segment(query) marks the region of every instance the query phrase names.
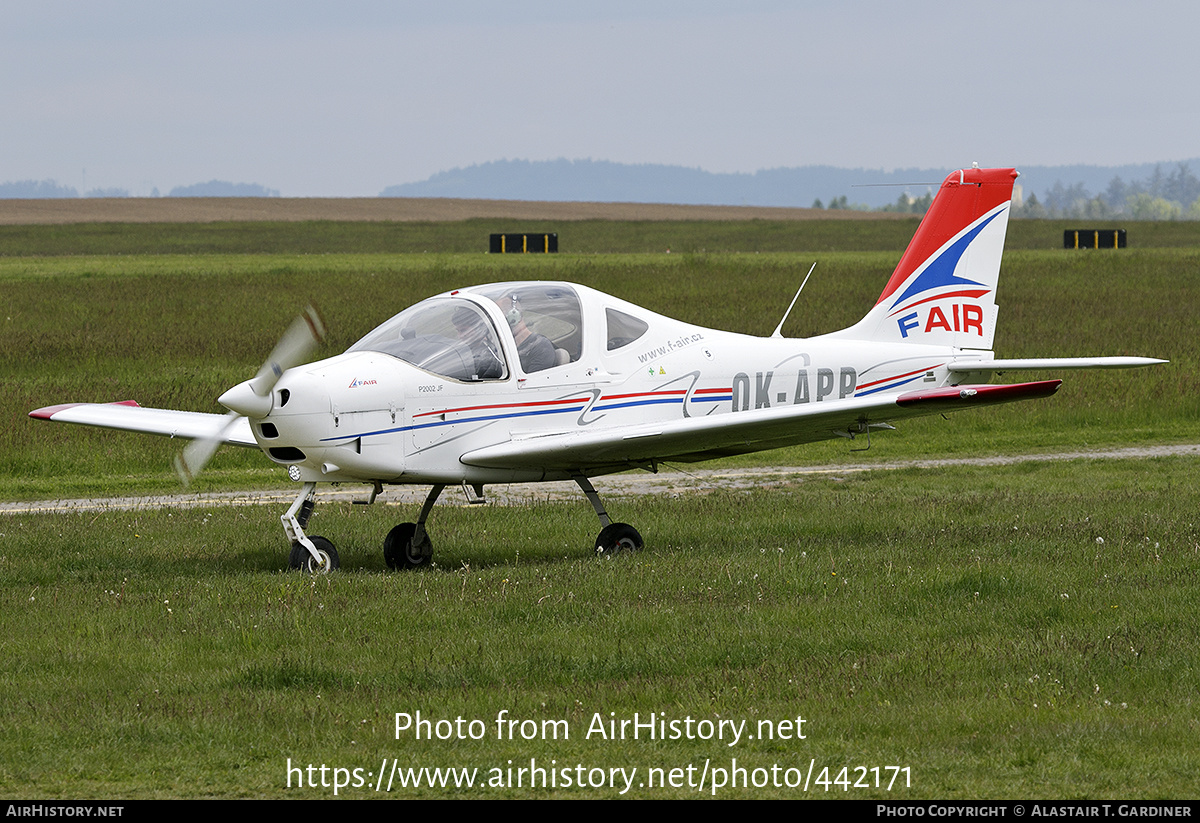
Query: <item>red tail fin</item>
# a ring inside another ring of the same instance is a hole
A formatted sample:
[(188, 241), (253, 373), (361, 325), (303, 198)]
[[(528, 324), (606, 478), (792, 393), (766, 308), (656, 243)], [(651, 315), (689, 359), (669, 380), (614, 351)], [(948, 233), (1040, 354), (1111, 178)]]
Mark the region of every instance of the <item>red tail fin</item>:
[(860, 323), (838, 335), (870, 340), (956, 346), (960, 348), (990, 349), (994, 335), (996, 311), (995, 296), (1013, 186), (1018, 173), (1012, 169), (971, 169), (956, 171), (947, 177), (872, 311)]

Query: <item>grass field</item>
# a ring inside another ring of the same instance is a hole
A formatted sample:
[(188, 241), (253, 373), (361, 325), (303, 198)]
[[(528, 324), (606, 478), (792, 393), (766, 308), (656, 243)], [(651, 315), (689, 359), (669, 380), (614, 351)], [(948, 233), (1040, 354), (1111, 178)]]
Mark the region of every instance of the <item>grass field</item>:
[[(0, 784), (8, 797), (328, 797), (333, 788), (288, 788), (287, 762), (377, 771), (385, 760), (407, 767), (506, 769), (508, 762), (636, 768), (639, 783), (655, 768), (722, 767), (822, 769), (907, 767), (911, 772), (894, 788), (722, 787), (719, 797), (1066, 798), (1195, 797), (1197, 768), (1197, 567), (1200, 557), (1196, 460), (1170, 459), (857, 474), (767, 491), (609, 501), (611, 508), (646, 528), (647, 552), (600, 561), (580, 550), (594, 518), (586, 506), (563, 503), (483, 511), (445, 506), (434, 515), (439, 565), (416, 574), (386, 573), (375, 544), (399, 512), (345, 505), (318, 507), (313, 526), (340, 535), (350, 566), (331, 578), (281, 573), (277, 512), (263, 508), (9, 518), (3, 523), (0, 605), (6, 620), (0, 680), (13, 697), (1, 706)], [(635, 712), (683, 720), (807, 720), (805, 740), (610, 740), (587, 734), (595, 719), (632, 718)], [(482, 740), (419, 740), (395, 732), (396, 712), (430, 719), (480, 721), (488, 727)], [(618, 796), (611, 788), (517, 789), (507, 784), (495, 788), (392, 788), (394, 796)], [(516, 719), (566, 721), (567, 739), (496, 740), (495, 719), (503, 709)], [(673, 788), (634, 787), (630, 797), (711, 796), (694, 783)], [(341, 795), (377, 798), (374, 777)]]
[[(169, 223), (99, 223), (0, 226), (0, 256), (22, 256), (256, 253), (289, 254), (369, 253), (486, 253), (490, 232), (558, 233), (560, 251), (574, 254), (649, 253), (726, 253), (879, 251), (899, 255), (915, 231), (919, 218), (875, 214), (859, 220), (847, 219), (852, 213), (836, 213), (827, 219), (772, 220), (698, 219), (653, 220), (635, 219), (571, 219), (478, 217), (450, 222), (406, 221), (341, 222), (332, 220)], [(1198, 222), (1134, 222), (1126, 225), (1131, 249), (1200, 247)], [(1076, 221), (1016, 220), (1010, 223), (1006, 247), (1010, 250), (1061, 250), (1064, 230), (1084, 228)]]
[[(432, 519), (437, 566), (407, 575), (384, 571), (380, 536), (412, 512), (337, 504), (318, 505), (312, 530), (337, 536), (344, 571), (319, 579), (281, 572), (286, 552), (275, 507), (7, 516), (0, 520), (0, 681), (12, 697), (0, 704), (0, 794), (6, 797), (332, 797), (336, 766), (340, 797), (374, 797), (377, 774), (398, 767), (477, 768), (478, 788), (393, 787), (390, 797), (617, 797), (623, 784), (614, 769), (636, 769), (627, 797), (1135, 798), (1197, 795), (1199, 475), (1194, 457), (838, 474), (839, 463), (1196, 441), (1200, 374), (1195, 327), (1200, 251), (1181, 241), (1115, 253), (1028, 248), (1019, 242), (1004, 258), (998, 356), (1138, 354), (1171, 358), (1171, 365), (1148, 370), (1070, 374), (1053, 400), (914, 422), (876, 438), (870, 452), (851, 454), (844, 442), (759, 456), (778, 465), (824, 463), (836, 471), (775, 489), (606, 500), (646, 536), (646, 552), (602, 561), (587, 555), (595, 518), (587, 504), (531, 500), (525, 507), (439, 508)], [(693, 226), (669, 256), (660, 250), (530, 257), (349, 250), (366, 229), (349, 223), (326, 255), (247, 239), (208, 254), (166, 237), (127, 256), (64, 244), (0, 257), (5, 390), (0, 400), (0, 499), (173, 490), (173, 442), (29, 421), (28, 410), (56, 402), (134, 398), (145, 404), (215, 411), (219, 392), (252, 374), (298, 307), (313, 299), (324, 309), (336, 352), (402, 307), (440, 290), (490, 280), (535, 278), (576, 280), (689, 321), (756, 334), (770, 333), (812, 259), (820, 263), (785, 330), (799, 336), (849, 325), (871, 306), (907, 240), (868, 251), (713, 251)], [(651, 714), (744, 734), (739, 740), (605, 740), (593, 724)], [(251, 451), (223, 450), (200, 488), (287, 487), (284, 476)], [(424, 720), (478, 721), (482, 738), (417, 740), (395, 717), (420, 711)], [(531, 760), (556, 775), (554, 789), (512, 785)], [(830, 248), (846, 249), (877, 228), (846, 222)], [(499, 713), (533, 722), (498, 740)], [(735, 758), (750, 785), (714, 789), (722, 770), (736, 778)], [(562, 785), (570, 779), (617, 778), (618, 788)], [(647, 245), (661, 242), (662, 225), (632, 226)], [(772, 249), (774, 225), (761, 224), (761, 247)]]

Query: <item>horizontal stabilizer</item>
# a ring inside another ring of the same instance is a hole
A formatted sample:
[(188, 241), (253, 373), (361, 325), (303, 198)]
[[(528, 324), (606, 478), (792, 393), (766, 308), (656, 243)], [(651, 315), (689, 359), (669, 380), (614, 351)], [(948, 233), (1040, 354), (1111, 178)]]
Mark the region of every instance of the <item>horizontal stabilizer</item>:
[(994, 372), (1032, 370), (1103, 369), (1131, 368), (1162, 364), (1170, 362), (1165, 360), (1143, 357), (1113, 357), (1052, 358), (969, 360), (961, 360), (948, 364), (948, 370), (953, 373)]

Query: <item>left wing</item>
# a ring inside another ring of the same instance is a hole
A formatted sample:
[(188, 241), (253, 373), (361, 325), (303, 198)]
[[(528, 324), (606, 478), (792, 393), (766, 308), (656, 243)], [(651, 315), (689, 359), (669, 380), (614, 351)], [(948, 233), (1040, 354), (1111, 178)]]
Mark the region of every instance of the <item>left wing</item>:
[(46, 407), (30, 412), (29, 416), (33, 418), (194, 440), (218, 438), (220, 443), (257, 448), (248, 420), (240, 418), (231, 423), (228, 415), (173, 410), (142, 407), (132, 400), (104, 404), (90, 403), (66, 404)]
[(959, 409), (1050, 396), (1061, 386), (1060, 379), (1018, 384), (959, 386), (914, 391), (902, 394), (787, 406), (595, 430), (588, 429), (523, 437), (463, 454), (461, 461), (478, 467), (594, 471), (600, 473), (666, 461), (691, 462), (859, 434), (888, 421)]

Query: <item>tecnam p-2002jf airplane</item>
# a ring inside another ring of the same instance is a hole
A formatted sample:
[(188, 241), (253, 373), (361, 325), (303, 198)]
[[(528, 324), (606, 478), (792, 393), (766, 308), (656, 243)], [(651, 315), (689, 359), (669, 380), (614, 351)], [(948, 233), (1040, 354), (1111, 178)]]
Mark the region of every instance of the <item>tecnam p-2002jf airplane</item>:
[(384, 540), (385, 561), (394, 569), (428, 564), (433, 551), (425, 522), (444, 487), (461, 484), (469, 499), (480, 500), (486, 484), (574, 479), (602, 522), (595, 550), (640, 549), (643, 540), (631, 525), (611, 521), (589, 478), (634, 468), (656, 469), (662, 461), (689, 462), (865, 433), (903, 418), (1052, 395), (1061, 380), (987, 385), (992, 372), (1036, 369), (1117, 368), (1165, 362), (1148, 358), (1113, 357), (1001, 360), (992, 351), (997, 313), (996, 290), (1016, 171), (970, 168), (949, 174), (875, 305), (862, 320), (847, 329), (806, 339), (764, 338), (693, 326), (579, 285), (553, 282), (513, 282), (458, 289), (420, 301), (379, 326), (339, 356), (304, 364), (325, 333), (319, 316), (310, 309), (294, 322), (256, 376), (219, 397), (229, 415), (145, 408), (133, 402), (58, 405), (33, 411), (36, 418), (192, 439), (176, 464), (184, 477), (197, 473), (222, 443), (257, 448), (303, 486), (282, 521), (291, 549), (290, 565), (320, 572), (338, 567), (338, 555), (330, 540), (305, 533), (318, 482), (369, 483), (371, 502), (386, 484), (420, 484), (432, 487), (416, 521), (395, 526)]

